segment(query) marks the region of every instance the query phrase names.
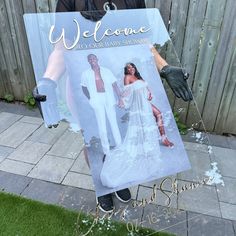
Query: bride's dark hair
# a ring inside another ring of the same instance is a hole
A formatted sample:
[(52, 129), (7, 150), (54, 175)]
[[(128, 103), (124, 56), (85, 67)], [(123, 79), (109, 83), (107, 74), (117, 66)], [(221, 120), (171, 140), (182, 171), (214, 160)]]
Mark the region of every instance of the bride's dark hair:
[(125, 67), (124, 68), (124, 73), (125, 75), (129, 75), (128, 68), (127, 68), (130, 64), (135, 70), (135, 74), (134, 75), (137, 79), (142, 80), (143, 80), (143, 79), (138, 70), (136, 66), (134, 65), (136, 64), (134, 64), (130, 62), (131, 63), (126, 63)]

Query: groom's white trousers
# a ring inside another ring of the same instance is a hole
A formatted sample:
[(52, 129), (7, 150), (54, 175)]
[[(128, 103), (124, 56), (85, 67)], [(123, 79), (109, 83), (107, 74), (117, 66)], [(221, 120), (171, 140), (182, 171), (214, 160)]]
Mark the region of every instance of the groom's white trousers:
[(110, 150), (110, 146), (108, 138), (107, 128), (106, 121), (106, 117), (109, 122), (114, 140), (116, 145), (117, 146), (121, 144), (121, 137), (117, 121), (116, 113), (115, 109), (115, 105), (112, 105), (108, 103), (110, 102), (106, 100), (106, 98), (105, 94), (100, 94), (99, 99), (94, 100), (90, 100), (90, 104), (94, 110), (97, 122), (98, 129), (101, 142), (104, 154), (108, 154)]

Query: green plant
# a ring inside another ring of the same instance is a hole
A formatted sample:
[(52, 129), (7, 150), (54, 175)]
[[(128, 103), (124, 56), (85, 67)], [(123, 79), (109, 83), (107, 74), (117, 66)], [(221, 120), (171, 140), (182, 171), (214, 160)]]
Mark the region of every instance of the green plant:
[(174, 112), (174, 117), (178, 128), (181, 135), (186, 135), (188, 131), (188, 130), (187, 126), (180, 121), (179, 113), (178, 112)]
[(36, 103), (36, 102), (31, 92), (30, 92), (24, 96), (24, 101), (28, 106), (32, 108), (35, 107)]
[(11, 94), (6, 94), (4, 97), (5, 101), (9, 103), (12, 102), (14, 102), (15, 99), (13, 95)]

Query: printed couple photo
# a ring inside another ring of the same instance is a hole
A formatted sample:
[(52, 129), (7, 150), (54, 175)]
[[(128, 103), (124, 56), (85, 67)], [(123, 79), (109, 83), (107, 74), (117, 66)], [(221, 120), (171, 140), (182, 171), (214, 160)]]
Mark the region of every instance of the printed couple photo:
[(189, 169), (190, 165), (165, 92), (150, 49), (148, 45), (134, 45), (125, 47), (105, 48), (94, 50), (85, 50), (66, 52), (65, 59), (69, 79), (67, 85), (69, 97), (69, 106), (72, 112), (76, 116), (83, 133), (89, 161), (97, 196), (104, 195), (127, 187), (134, 186)]

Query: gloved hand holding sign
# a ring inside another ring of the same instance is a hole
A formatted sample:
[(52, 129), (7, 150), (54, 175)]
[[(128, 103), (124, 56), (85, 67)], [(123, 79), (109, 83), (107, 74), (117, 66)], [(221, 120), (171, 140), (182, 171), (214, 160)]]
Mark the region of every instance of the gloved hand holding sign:
[(192, 94), (189, 88), (187, 82), (188, 77), (189, 79), (189, 74), (184, 71), (185, 70), (179, 67), (176, 67), (168, 65), (167, 65), (163, 67), (160, 72), (161, 77), (165, 78), (168, 84), (174, 93), (178, 98), (182, 98), (185, 101), (189, 101), (193, 99)]
[[(37, 81), (37, 85), (34, 89), (33, 92), (33, 96), (35, 99), (40, 110), (40, 112), (44, 119), (48, 128), (57, 127), (60, 120), (60, 116), (57, 107), (57, 101), (56, 90), (57, 84), (53, 80), (46, 78), (42, 78)], [(44, 112), (41, 111), (43, 110)]]

